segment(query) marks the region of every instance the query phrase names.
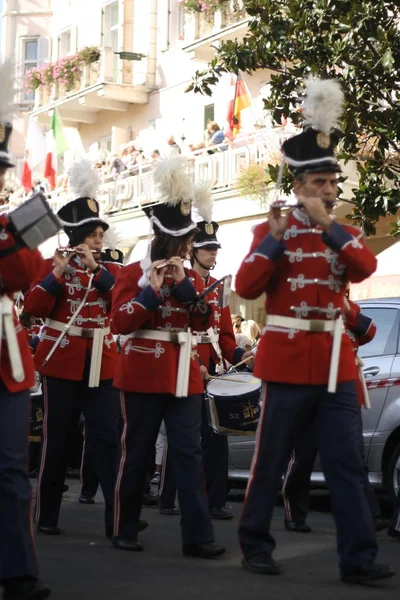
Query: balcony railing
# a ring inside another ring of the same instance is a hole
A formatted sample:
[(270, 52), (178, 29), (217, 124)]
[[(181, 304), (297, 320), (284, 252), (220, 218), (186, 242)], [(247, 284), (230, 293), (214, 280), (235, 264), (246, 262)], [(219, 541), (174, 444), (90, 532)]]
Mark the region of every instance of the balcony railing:
[(62, 85), (55, 83), (47, 86), (41, 85), (36, 89), (35, 94), (34, 111), (58, 101), (83, 92), (89, 88), (102, 84), (115, 84), (138, 87), (148, 85), (148, 58), (144, 57), (139, 61), (125, 60), (121, 60), (114, 52), (111, 48), (102, 48), (99, 61), (83, 67), (80, 74), (74, 85), (70, 86)]
[(187, 18), (185, 25), (185, 39), (190, 40), (198, 40), (218, 33), (228, 27), (242, 21), (249, 17), (244, 7), (242, 0), (231, 0), (225, 3), (220, 10), (213, 13), (207, 13), (207, 11), (196, 13)]

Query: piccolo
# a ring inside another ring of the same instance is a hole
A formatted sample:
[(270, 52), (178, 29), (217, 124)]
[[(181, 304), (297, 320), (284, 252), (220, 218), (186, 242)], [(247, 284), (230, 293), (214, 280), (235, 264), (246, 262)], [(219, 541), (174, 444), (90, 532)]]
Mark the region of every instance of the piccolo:
[[(65, 255), (72, 253), (76, 253), (79, 251), (74, 248), (66, 247), (59, 247), (61, 248), (57, 248), (57, 252), (61, 253)], [(101, 253), (101, 251), (99, 250), (90, 250), (91, 253), (96, 254)]]

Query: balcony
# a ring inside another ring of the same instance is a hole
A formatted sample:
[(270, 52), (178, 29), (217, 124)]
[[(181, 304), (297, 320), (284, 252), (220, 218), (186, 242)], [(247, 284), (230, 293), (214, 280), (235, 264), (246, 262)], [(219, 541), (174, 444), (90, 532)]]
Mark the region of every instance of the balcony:
[(214, 57), (215, 51), (214, 46), (219, 42), (234, 39), (242, 40), (247, 32), (247, 28), (249, 17), (243, 5), (242, 0), (230, 0), (221, 10), (209, 15), (205, 12), (187, 15), (184, 30), (184, 38), (191, 41), (183, 46), (183, 50), (191, 54), (191, 57), (196, 60), (208, 62)]
[(38, 118), (39, 122), (47, 125), (50, 121), (49, 110), (57, 107), (65, 126), (76, 127), (83, 123), (91, 124), (96, 122), (98, 112), (104, 110), (123, 112), (127, 111), (130, 104), (146, 104), (148, 100), (148, 93), (154, 89), (154, 66), (151, 59), (144, 57), (138, 61), (122, 60), (115, 54), (111, 48), (102, 48), (99, 61), (83, 67), (79, 77), (73, 86), (68, 87), (54, 83), (49, 86), (42, 85), (36, 89), (34, 108), (29, 114)]

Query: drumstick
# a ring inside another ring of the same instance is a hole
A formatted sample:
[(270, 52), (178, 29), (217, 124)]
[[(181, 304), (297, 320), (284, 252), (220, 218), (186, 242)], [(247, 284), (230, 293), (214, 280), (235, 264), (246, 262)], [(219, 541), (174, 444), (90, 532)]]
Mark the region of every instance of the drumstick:
[(247, 380), (242, 380), (230, 378), (226, 378), (222, 376), (209, 376), (208, 379), (219, 380), (224, 380), (237, 383), (247, 383), (245, 384), (252, 383)]
[(234, 365), (231, 366), (234, 368), (236, 368), (249, 361), (253, 359), (254, 359), (254, 355), (252, 356), (250, 356), (245, 359)]

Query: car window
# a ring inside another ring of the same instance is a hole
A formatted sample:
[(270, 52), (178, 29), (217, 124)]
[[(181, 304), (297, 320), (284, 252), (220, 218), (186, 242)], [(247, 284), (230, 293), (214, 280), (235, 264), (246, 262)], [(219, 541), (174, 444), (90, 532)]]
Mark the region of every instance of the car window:
[(373, 320), (377, 329), (376, 334), (372, 341), (364, 345), (359, 347), (359, 356), (364, 357), (396, 354), (399, 323), (399, 311), (395, 308), (377, 307), (371, 308), (361, 306), (362, 312)]

